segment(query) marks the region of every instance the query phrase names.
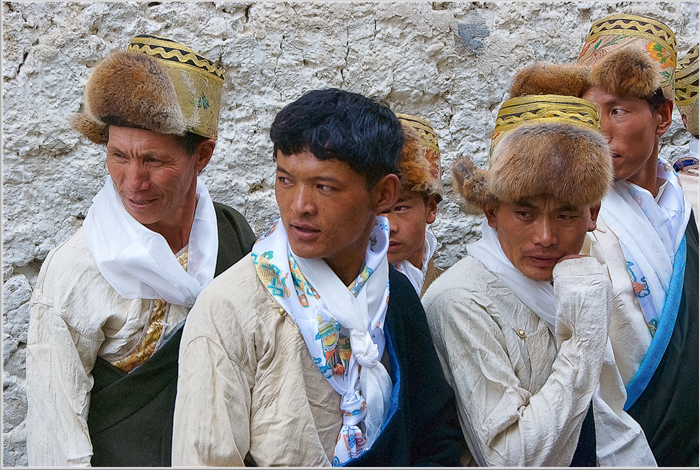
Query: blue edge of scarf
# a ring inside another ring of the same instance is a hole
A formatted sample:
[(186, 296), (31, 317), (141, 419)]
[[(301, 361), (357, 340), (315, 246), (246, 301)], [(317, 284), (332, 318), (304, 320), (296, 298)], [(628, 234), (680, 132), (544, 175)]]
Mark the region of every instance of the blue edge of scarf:
[(684, 235), (676, 254), (669, 291), (656, 332), (648, 350), (635, 376), (630, 380), (626, 387), (627, 399), (623, 410), (628, 411), (634, 404), (648, 385), (662, 358), (670, 341), (675, 325), (681, 300), (686, 258), (686, 239)]

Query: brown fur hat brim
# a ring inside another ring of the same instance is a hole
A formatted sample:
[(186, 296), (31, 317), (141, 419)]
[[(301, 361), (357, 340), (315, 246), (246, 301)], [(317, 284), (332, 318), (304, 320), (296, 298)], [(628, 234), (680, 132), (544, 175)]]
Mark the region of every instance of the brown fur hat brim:
[(524, 68), (516, 73), (509, 91), (510, 97), (517, 97), (523, 95), (534, 95), (547, 94), (580, 97), (591, 87), (590, 75), (587, 68), (573, 64), (549, 64), (540, 62)]
[(401, 125), (404, 139), (404, 143), (399, 158), (400, 179), (402, 188), (423, 193), (430, 194), (430, 185), (431, 179), (430, 164), (424, 156), (425, 150), (421, 144), (420, 137), (415, 129), (402, 121)]
[(493, 164), (489, 172), (489, 191), (500, 201), (515, 202), (522, 199), (540, 196), (549, 196), (562, 204), (574, 207), (584, 207), (599, 203), (610, 188), (613, 178), (612, 160), (606, 139), (599, 132), (572, 125), (553, 123), (540, 123), (521, 126), (503, 139), (494, 151)]
[(183, 135), (186, 129), (185, 121), (177, 97), (173, 83), (157, 60), (145, 54), (118, 51), (109, 55), (96, 66), (86, 85), (84, 93), (84, 111), (74, 116), (71, 120), (72, 127), (80, 132), (93, 142), (106, 143), (107, 125), (141, 128), (167, 134)]
[(488, 170), (476, 168), (468, 158), (462, 158), (456, 161), (452, 168), (453, 184), (465, 201), (469, 209), (485, 210), (487, 206), (496, 206), (501, 202), (514, 202), (540, 196), (551, 197), (563, 205), (574, 207), (586, 207), (600, 202), (611, 186), (613, 178), (612, 160), (606, 140), (599, 132), (572, 125), (553, 123), (523, 124), (510, 133), (495, 148), (492, 167)]
[(592, 67), (591, 72), (592, 85), (612, 95), (623, 97), (633, 97), (644, 99), (651, 97), (661, 86), (661, 72), (659, 63), (651, 58), (645, 51), (634, 47), (626, 47), (604, 57)]
[(467, 206), (468, 212), (476, 212), (483, 211), (487, 205), (493, 205), (498, 201), (489, 188), (489, 172), (476, 167), (470, 159), (466, 157), (461, 157), (455, 161), (452, 167), (452, 175), (453, 187), (457, 190), (464, 200)]

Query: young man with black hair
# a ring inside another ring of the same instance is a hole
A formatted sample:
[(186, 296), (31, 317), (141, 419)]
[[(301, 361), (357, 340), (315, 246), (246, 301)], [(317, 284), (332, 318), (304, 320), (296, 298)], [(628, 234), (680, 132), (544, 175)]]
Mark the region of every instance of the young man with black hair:
[(246, 257), (208, 286), (193, 309), (183, 335), (173, 449), (173, 464), (189, 466), (322, 466), (347, 464), (373, 466), (458, 465), (460, 432), (454, 409), (454, 394), (443, 378), (419, 299), (406, 277), (395, 271), (386, 260), (390, 232), (386, 218), (377, 216), (394, 205), (398, 195), (397, 158), (403, 142), (400, 124), (390, 109), (361, 95), (334, 89), (311, 91), (279, 112), (270, 130), (277, 167), (275, 193), (281, 215)]
[(615, 181), (602, 203), (598, 227), (593, 233), (592, 255), (605, 262), (612, 282), (614, 307), (611, 319), (610, 336), (617, 364), (626, 386), (627, 398), (624, 408), (643, 428), (659, 466), (698, 466), (698, 231), (689, 202), (671, 165), (659, 156), (659, 139), (671, 126), (674, 94), (674, 69), (676, 65), (676, 43), (674, 33), (661, 21), (634, 15), (614, 15), (595, 22), (591, 28), (577, 62), (590, 69), (592, 85), (583, 96), (601, 106), (601, 129), (610, 145)]

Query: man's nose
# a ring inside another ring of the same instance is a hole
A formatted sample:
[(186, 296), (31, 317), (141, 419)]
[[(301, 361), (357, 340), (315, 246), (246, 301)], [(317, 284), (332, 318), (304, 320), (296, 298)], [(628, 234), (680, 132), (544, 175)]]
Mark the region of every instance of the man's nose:
[(554, 225), (548, 218), (542, 217), (536, 224), (533, 240), (534, 243), (547, 247), (555, 244), (558, 242)]
[(315, 214), (316, 208), (313, 198), (311, 189), (302, 186), (298, 190), (294, 196), (292, 204), (292, 209), (295, 213), (299, 215), (304, 214)]
[(143, 163), (132, 161), (127, 166), (125, 177), (125, 181), (127, 188), (131, 191), (139, 191), (148, 189), (149, 183), (149, 172)]

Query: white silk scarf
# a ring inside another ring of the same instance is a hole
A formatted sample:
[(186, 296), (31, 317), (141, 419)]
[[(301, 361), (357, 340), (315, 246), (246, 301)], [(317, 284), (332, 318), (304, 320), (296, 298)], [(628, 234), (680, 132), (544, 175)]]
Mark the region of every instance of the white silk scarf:
[(618, 238), (626, 261), (634, 292), (638, 299), (652, 336), (655, 334), (659, 318), (666, 300), (673, 270), (675, 254), (683, 238), (690, 215), (690, 204), (685, 197), (677, 176), (670, 165), (664, 159), (658, 158), (657, 176), (666, 180), (662, 191), (655, 199), (649, 191), (627, 181), (617, 181), (602, 202), (601, 215), (606, 223)]
[(556, 315), (554, 289), (551, 283), (544, 281), (538, 281), (528, 278), (512, 264), (505, 254), (499, 242), (496, 230), (488, 225), (488, 221), (484, 219), (481, 226), (482, 238), (476, 242), (467, 245), (467, 253), (477, 259), (490, 271), (503, 281), (513, 294), (541, 318), (548, 326), (553, 335), (555, 331)]
[(405, 275), (409, 280), (419, 296), (421, 295), (429, 263), (437, 248), (437, 240), (434, 234), (428, 229), (425, 230), (425, 242), (421, 269), (419, 269), (406, 259), (396, 265), (394, 265), (397, 270)]
[(198, 200), (189, 239), (187, 272), (183, 269), (164, 237), (142, 225), (126, 211), (109, 175), (103, 187), (94, 198), (83, 225), (87, 246), (100, 272), (120, 296), (130, 299), (162, 299), (169, 303), (191, 307), (201, 291), (214, 277), (218, 248), (218, 234), (216, 216), (212, 200), (203, 181), (197, 177), (196, 195)]

